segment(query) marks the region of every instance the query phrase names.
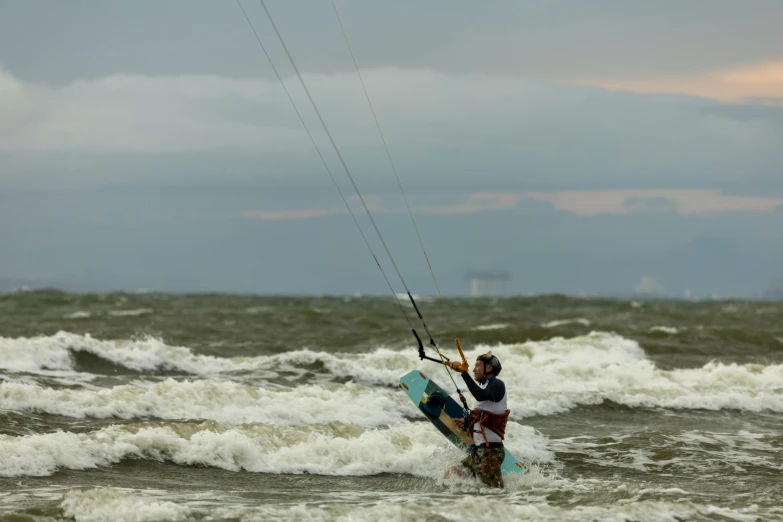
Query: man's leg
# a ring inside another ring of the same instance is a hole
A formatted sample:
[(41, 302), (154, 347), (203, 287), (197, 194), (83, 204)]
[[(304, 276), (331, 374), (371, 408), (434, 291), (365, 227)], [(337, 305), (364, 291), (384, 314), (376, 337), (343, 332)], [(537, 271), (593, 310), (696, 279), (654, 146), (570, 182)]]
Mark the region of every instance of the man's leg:
[(447, 478), (453, 475), (457, 475), (461, 477), (476, 476), (477, 468), (480, 464), (479, 460), (476, 453), (476, 447), (472, 444), (468, 449), (468, 453), (466, 457), (461, 460), (460, 464), (455, 466), (448, 470), (443, 478)]
[(504, 488), (504, 484), (502, 475), (501, 466), (505, 456), (505, 450), (502, 448), (482, 448), (477, 452), (480, 459), (480, 463), (476, 472), (477, 477), (487, 485), (494, 488)]
[(446, 472), (443, 478), (447, 478), (453, 475), (456, 475), (460, 477), (467, 477), (471, 474), (465, 469), (464, 465), (460, 464), (452, 467)]

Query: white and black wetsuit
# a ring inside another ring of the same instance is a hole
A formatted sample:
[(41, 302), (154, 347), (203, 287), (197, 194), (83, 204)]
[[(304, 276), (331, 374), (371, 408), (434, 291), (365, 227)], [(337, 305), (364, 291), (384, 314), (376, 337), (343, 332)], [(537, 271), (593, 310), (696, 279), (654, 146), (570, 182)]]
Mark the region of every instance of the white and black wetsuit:
[[(505, 385), (501, 380), (493, 376), (488, 379), (481, 384), (477, 384), (467, 372), (463, 372), (461, 375), (467, 386), (470, 392), (478, 402), (474, 405), (474, 409), (482, 409), (497, 414), (503, 414), (507, 408), (507, 397)], [(488, 427), (484, 431), (486, 435), (486, 442), (493, 443), (502, 443), (502, 438)], [(484, 437), (480, 431), (480, 427), (477, 423), (473, 429), (472, 435), (475, 443), (478, 446), (485, 443)]]

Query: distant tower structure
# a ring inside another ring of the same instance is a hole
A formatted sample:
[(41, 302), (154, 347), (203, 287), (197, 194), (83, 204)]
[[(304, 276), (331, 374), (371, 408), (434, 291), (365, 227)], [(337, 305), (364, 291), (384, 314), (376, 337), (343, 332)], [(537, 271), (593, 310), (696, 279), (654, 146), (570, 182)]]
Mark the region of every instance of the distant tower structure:
[(466, 279), (468, 283), (468, 294), (473, 297), (482, 296), (502, 296), (507, 295), (509, 281), (511, 280), (511, 276), (508, 272), (492, 270), (471, 270), (466, 273)]
[(643, 276), (638, 283), (633, 286), (633, 293), (634, 297), (641, 298), (650, 298), (652, 299), (665, 297), (665, 289), (654, 277), (648, 276)]

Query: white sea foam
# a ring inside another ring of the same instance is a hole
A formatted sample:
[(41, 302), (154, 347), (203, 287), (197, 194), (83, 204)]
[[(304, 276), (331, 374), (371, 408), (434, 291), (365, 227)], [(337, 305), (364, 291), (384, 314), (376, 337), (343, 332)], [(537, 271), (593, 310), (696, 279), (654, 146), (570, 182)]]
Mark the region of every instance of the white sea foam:
[(559, 453), (582, 454), (584, 461), (603, 467), (632, 469), (649, 473), (659, 473), (663, 470), (690, 475), (703, 475), (733, 473), (748, 473), (748, 467), (762, 468), (773, 473), (783, 471), (783, 461), (779, 456), (779, 437), (742, 431), (731, 433), (718, 433), (690, 430), (676, 433), (664, 433), (652, 440), (645, 440), (643, 446), (629, 449), (629, 446), (639, 446), (630, 434), (598, 437), (579, 436), (550, 440), (549, 448)]
[(73, 360), (69, 351), (65, 348), (58, 345), (64, 336), (71, 336), (72, 334), (59, 333), (52, 337), (23, 338), (10, 338), (0, 337), (0, 369), (22, 372), (33, 372), (43, 370), (71, 370), (73, 366)]
[(248, 371), (259, 372), (268, 371), (271, 375), (282, 365), (309, 365), (320, 362), (330, 372), (337, 375), (359, 378), (368, 383), (391, 385), (396, 385), (400, 375), (414, 368), (414, 361), (407, 352), (379, 348), (372, 352), (360, 354), (335, 354), (305, 349), (268, 356), (226, 358), (196, 354), (186, 347), (168, 345), (158, 339), (150, 337), (132, 340), (98, 340), (89, 335), (80, 335), (61, 331), (54, 335), (29, 338), (0, 338), (0, 368), (20, 372), (34, 372), (42, 370), (72, 370), (76, 367), (72, 352), (87, 352), (112, 363), (137, 371), (172, 370), (198, 375), (212, 375), (224, 372)]
[(2, 490), (0, 490), (0, 520), (7, 520), (2, 516), (12, 513), (29, 509), (30, 506), (42, 503), (52, 504), (63, 498), (63, 491), (67, 492), (69, 488), (67, 486), (53, 485), (48, 485), (40, 487), (35, 487), (30, 484), (24, 484), (22, 480), (17, 480), (15, 484), (16, 488), (10, 485)]
[(63, 315), (63, 318), (68, 319), (77, 319), (90, 318), (92, 314), (90, 312), (84, 311), (77, 311), (72, 313), (66, 314)]
[(556, 338), (545, 341), (509, 345), (479, 346), (478, 351), (490, 349), (503, 361), (502, 377), (507, 384), (512, 412), (522, 416), (563, 412), (578, 405), (598, 404), (606, 400), (633, 407), (658, 407), (713, 410), (728, 409), (783, 412), (783, 364), (742, 364), (710, 362), (700, 368), (665, 370), (657, 368), (635, 341), (613, 334), (593, 332), (588, 335), (568, 339)]
[[(44, 369), (55, 370), (70, 370), (74, 368), (75, 362), (72, 356), (73, 351), (90, 353), (110, 362), (138, 371), (177, 370), (198, 374), (210, 374), (226, 371), (251, 369), (260, 365), (253, 364), (254, 358), (237, 358), (233, 359), (194, 354), (189, 348), (185, 347), (167, 345), (161, 341), (152, 337), (130, 340), (98, 340), (88, 334), (82, 335), (60, 331), (54, 335), (29, 338), (8, 338), (0, 337), (0, 367), (11, 370), (33, 372)], [(255, 358), (262, 361), (267, 358)]]
[(124, 522), (181, 521), (189, 517), (208, 520), (241, 520), (245, 522), (265, 522), (269, 520), (324, 522), (363, 522), (369, 520), (495, 520), (592, 522), (597, 520), (609, 522), (624, 522), (630, 520), (643, 520), (653, 522), (671, 522), (677, 520), (697, 520), (718, 518), (722, 520), (741, 522), (756, 522), (763, 515), (757, 506), (738, 509), (682, 501), (642, 500), (612, 505), (594, 505), (560, 506), (550, 504), (543, 499), (531, 499), (526, 496), (503, 494), (489, 496), (482, 502), (473, 495), (448, 496), (428, 494), (391, 494), (370, 499), (360, 498), (343, 499), (339, 497), (325, 501), (293, 503), (285, 502), (265, 502), (258, 505), (236, 505), (214, 502), (163, 501), (158, 495), (114, 488), (100, 488), (69, 491), (60, 504), (66, 516), (80, 522), (91, 522), (110, 519)]
[[(362, 503), (353, 505), (340, 503), (261, 506), (247, 512), (242, 516), (243, 522), (258, 522), (270, 520), (290, 520), (362, 522), (368, 520), (398, 520), (402, 521), (433, 520), (509, 520), (521, 521), (624, 522), (631, 520), (643, 520), (649, 522), (671, 522), (679, 520), (698, 520), (710, 515), (718, 515), (724, 520), (733, 520), (739, 522), (755, 522), (759, 520), (756, 507), (740, 510), (683, 502), (641, 501), (633, 504), (612, 506), (581, 506), (569, 507), (555, 506), (545, 502), (533, 503), (508, 501), (503, 496), (496, 501), (491, 497), (482, 502), (470, 495), (443, 502), (441, 498), (413, 496), (393, 502)], [(224, 508), (215, 514), (219, 517), (229, 517), (237, 511), (231, 508)]]
[(497, 324), (481, 325), (472, 328), (472, 330), (479, 331), (487, 331), (503, 329), (508, 328), (510, 324), (504, 323)]
[(590, 326), (591, 322), (587, 319), (583, 318), (574, 318), (572, 319), (555, 320), (541, 324), (542, 327), (547, 328), (553, 328), (570, 324), (581, 324), (584, 326)]
[(259, 314), (273, 311), (274, 309), (273, 307), (269, 306), (252, 306), (254, 307), (249, 307), (244, 310), (246, 314)]
[(149, 308), (139, 308), (141, 309), (121, 310), (114, 310), (107, 312), (112, 316), (127, 317), (131, 317), (152, 314), (153, 310)]
[[(51, 385), (69, 387), (80, 387), (90, 389), (97, 389), (91, 382), (96, 380), (98, 376), (94, 374), (85, 372), (78, 372), (67, 370), (37, 370), (34, 374), (30, 375), (26, 374), (20, 374), (13, 372), (6, 374), (0, 370), (0, 385), (3, 382), (11, 382), (25, 384), (29, 384), (33, 386), (46, 385)], [(0, 409), (4, 406), (4, 403), (0, 400)], [(2, 398), (2, 393), (0, 393), (0, 399)]]
[[(115, 464), (126, 458), (166, 461), (181, 465), (202, 465), (233, 471), (247, 471), (279, 474), (308, 472), (313, 474), (362, 476), (380, 473), (405, 473), (438, 479), (464, 455), (462, 451), (450, 445), (444, 445), (443, 437), (426, 422), (404, 422), (388, 428), (363, 428), (352, 424), (336, 423), (293, 426), (260, 423), (229, 427), (210, 421), (201, 424), (181, 423), (144, 423), (137, 425), (113, 426), (89, 433), (60, 432), (14, 437), (0, 435), (0, 476), (43, 476), (52, 474), (58, 469), (86, 469)], [(508, 448), (520, 459), (542, 446), (541, 437), (532, 428), (510, 423)], [(533, 461), (552, 462), (555, 454), (547, 450), (538, 450)]]
[[(608, 400), (631, 407), (657, 407), (712, 410), (725, 409), (783, 412), (783, 364), (728, 364), (712, 361), (699, 368), (663, 370), (648, 358), (637, 342), (614, 334), (593, 332), (587, 335), (567, 339), (558, 337), (549, 340), (514, 344), (478, 345), (468, 357), (491, 350), (503, 363), (502, 378), (507, 385), (513, 418), (560, 413), (581, 405), (593, 405)], [(299, 367), (321, 363), (325, 377), (337, 376), (370, 385), (396, 386), (401, 375), (417, 367), (431, 374), (443, 386), (449, 385), (444, 368), (416, 360), (412, 350), (402, 351), (381, 348), (362, 354), (327, 353), (304, 349), (268, 356), (224, 358), (196, 354), (186, 347), (173, 347), (151, 338), (134, 341), (107, 341), (61, 332), (54, 336), (29, 339), (0, 339), (0, 366), (16, 371), (36, 371), (45, 368), (73, 369), (72, 351), (86, 351), (125, 367), (141, 370), (173, 369), (201, 376), (240, 371), (263, 377), (281, 366)], [(85, 400), (90, 411), (100, 411), (100, 404), (119, 404), (110, 398), (117, 392), (108, 392), (105, 397), (74, 396), (77, 404)], [(45, 393), (36, 392), (14, 404), (16, 408), (48, 408)], [(146, 405), (131, 402), (128, 408), (151, 412)], [(129, 387), (122, 392), (147, 399), (149, 392), (131, 392)], [(58, 408), (77, 410), (81, 406), (64, 404)]]
[(60, 505), (66, 517), (71, 518), (78, 522), (101, 522), (109, 520), (116, 522), (147, 522), (168, 521), (175, 522), (188, 519), (192, 512), (191, 508), (172, 502), (152, 497), (148, 491), (143, 495), (139, 495), (127, 490), (116, 488), (99, 488), (95, 489), (69, 491), (65, 496)]
[(662, 326), (652, 326), (649, 331), (652, 332), (661, 332), (674, 335), (678, 333), (678, 329), (676, 327)]
[[(760, 467), (775, 472), (783, 472), (783, 460), (780, 456), (780, 438), (769, 435), (740, 431), (736, 433), (712, 433), (695, 430), (667, 436), (670, 447), (683, 447), (689, 454), (688, 458), (680, 458), (677, 464), (680, 469), (705, 473), (722, 468), (730, 468), (730, 472), (737, 473), (747, 473), (747, 467)], [(721, 448), (717, 453), (715, 447)]]
[(138, 418), (181, 419), (208, 419), (234, 424), (257, 422), (271, 422), (292, 425), (315, 423), (342, 422), (365, 426), (380, 426), (400, 422), (405, 416), (414, 417), (419, 415), (418, 410), (399, 388), (371, 388), (356, 383), (300, 386), (294, 388), (260, 389), (227, 381), (201, 380), (184, 382), (168, 379), (151, 385), (132, 384), (97, 390), (51, 389), (32, 384), (10, 382), (0, 383), (0, 404), (3, 408), (17, 411), (40, 412), (79, 418), (85, 417), (134, 419)]

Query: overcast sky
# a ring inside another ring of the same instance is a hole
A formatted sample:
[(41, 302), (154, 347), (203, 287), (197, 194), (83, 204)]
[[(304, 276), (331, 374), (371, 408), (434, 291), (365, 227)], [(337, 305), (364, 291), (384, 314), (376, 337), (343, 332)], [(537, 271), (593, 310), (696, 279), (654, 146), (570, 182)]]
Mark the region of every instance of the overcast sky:
[[(689, 284), (704, 292), (748, 294), (761, 291), (783, 261), (783, 28), (783, 1), (639, 1), (382, 2), (335, 0), (415, 217), (419, 218), (455, 294), (465, 290), (461, 275), (468, 268), (495, 267), (515, 273), (515, 291), (629, 291), (645, 276), (654, 277), (669, 292), (679, 293)], [(0, 274), (0, 278), (89, 280), (92, 273), (125, 286), (157, 285), (162, 288), (301, 293), (375, 291), (380, 274), (352, 282), (365, 247), (236, 1), (78, 1), (0, 0)], [(271, 1), (267, 3), (360, 189), (402, 251), (419, 249), (397, 185), (329, 0)], [(346, 196), (355, 195), (257, 0), (243, 4)], [(469, 261), (451, 256), (465, 240), (465, 224), (481, 222), (481, 255)], [(581, 277), (573, 279), (574, 268), (550, 262), (566, 255), (592, 260)], [(302, 253), (302, 243), (325, 262), (301, 268), (284, 261)], [(658, 272), (645, 258), (689, 256), (687, 263), (667, 262)], [(519, 272), (533, 240), (541, 262)], [(415, 278), (428, 274), (423, 260), (411, 258), (407, 270)], [(685, 264), (718, 263), (711, 280)], [(212, 252), (218, 247), (227, 253), (194, 263), (193, 252)], [(242, 271), (228, 263), (232, 250), (248, 259)], [(624, 259), (622, 278), (601, 259)], [(343, 244), (342, 254), (326, 253), (332, 244)], [(683, 274), (704, 279), (696, 286)]]

